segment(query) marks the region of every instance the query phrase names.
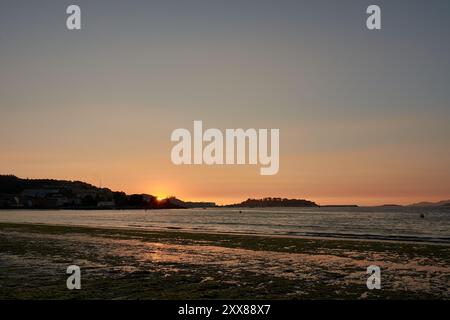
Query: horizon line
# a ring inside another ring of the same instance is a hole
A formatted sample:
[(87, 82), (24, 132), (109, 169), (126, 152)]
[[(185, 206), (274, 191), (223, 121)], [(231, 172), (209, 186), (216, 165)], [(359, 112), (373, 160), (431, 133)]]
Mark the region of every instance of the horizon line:
[(96, 188), (103, 189), (107, 189), (113, 192), (123, 192), (128, 195), (137, 194), (145, 194), (153, 196), (157, 198), (167, 199), (173, 197), (186, 202), (213, 202), (215, 205), (220, 206), (235, 205), (240, 203), (249, 199), (256, 199), (258, 200), (268, 198), (288, 199), (305, 200), (313, 202), (320, 207), (333, 206), (348, 207), (352, 206), (365, 207), (396, 206), (411, 206), (424, 203), (437, 204), (435, 203), (450, 201), (450, 196), (446, 199), (442, 199), (438, 201), (427, 200), (423, 200), (416, 202), (409, 202), (399, 203), (387, 201), (380, 204), (368, 204), (350, 203), (328, 202), (321, 204), (312, 199), (308, 199), (307, 197), (271, 196), (254, 196), (252, 197), (248, 196), (240, 198), (242, 200), (235, 200), (238, 202), (220, 202), (208, 200), (204, 200), (200, 198), (188, 199), (189, 198), (184, 199), (175, 195), (167, 195), (152, 194), (144, 192), (139, 193), (133, 192), (127, 192), (120, 190), (114, 190), (108, 187), (102, 186), (101, 181), (98, 187), (96, 184), (77, 179), (72, 180), (70, 179), (44, 178), (22, 178), (14, 174), (0, 174), (0, 176), (8, 176), (17, 178), (23, 180), (53, 180), (57, 181), (80, 182), (88, 184)]

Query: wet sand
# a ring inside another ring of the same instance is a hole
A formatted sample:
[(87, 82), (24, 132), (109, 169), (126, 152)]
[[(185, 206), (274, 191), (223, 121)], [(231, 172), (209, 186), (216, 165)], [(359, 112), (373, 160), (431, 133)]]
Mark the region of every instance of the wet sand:
[[(0, 299), (380, 299), (450, 299), (450, 245), (443, 245), (379, 241), (315, 239), (192, 233), (173, 231), (148, 231), (79, 227), (0, 223)], [(73, 264), (80, 266), (82, 289), (69, 291), (66, 287), (66, 267)], [(370, 265), (378, 265), (382, 271), (381, 290), (368, 290), (366, 286), (366, 268)]]

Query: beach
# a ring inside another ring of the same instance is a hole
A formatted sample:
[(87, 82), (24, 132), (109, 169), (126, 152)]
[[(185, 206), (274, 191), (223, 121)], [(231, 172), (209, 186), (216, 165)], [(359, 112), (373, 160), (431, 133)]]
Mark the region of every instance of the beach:
[[(0, 299), (450, 299), (450, 246), (444, 243), (440, 244), (399, 241), (319, 238), (189, 232), (182, 230), (143, 230), (107, 227), (50, 225), (44, 224), (0, 222)], [(67, 277), (66, 270), (69, 265), (78, 265), (81, 269), (81, 290), (68, 290), (66, 286)], [(367, 276), (366, 271), (369, 265), (378, 265), (381, 270), (381, 290), (368, 290), (366, 284)]]

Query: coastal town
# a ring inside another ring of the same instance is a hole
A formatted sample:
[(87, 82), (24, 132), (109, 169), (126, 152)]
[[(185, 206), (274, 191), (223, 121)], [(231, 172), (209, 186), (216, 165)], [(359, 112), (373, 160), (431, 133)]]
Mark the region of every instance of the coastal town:
[(0, 175), (0, 209), (114, 209), (170, 209), (200, 207), (214, 207), (216, 203), (206, 202), (185, 202), (174, 197), (169, 197), (162, 199), (152, 195), (146, 194), (127, 194), (123, 192), (118, 192), (105, 188), (96, 187), (90, 184), (79, 181), (71, 181), (47, 179), (22, 179), (12, 175)]

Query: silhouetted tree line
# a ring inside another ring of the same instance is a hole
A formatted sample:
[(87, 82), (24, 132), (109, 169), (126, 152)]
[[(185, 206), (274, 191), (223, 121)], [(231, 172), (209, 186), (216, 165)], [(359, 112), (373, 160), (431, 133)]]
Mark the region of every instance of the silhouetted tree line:
[(155, 196), (144, 194), (134, 194), (128, 195), (123, 192), (113, 192), (109, 189), (105, 188), (98, 188), (85, 182), (48, 179), (22, 179), (12, 175), (0, 175), (0, 208), (31, 208), (50, 209), (54, 208), (77, 209), (93, 209), (97, 208), (110, 209), (114, 208), (119, 209), (152, 209), (185, 208), (183, 201), (173, 198), (158, 200)]
[(230, 205), (227, 207), (319, 207), (316, 203), (308, 200), (300, 199), (275, 198), (270, 197), (259, 199), (248, 199), (242, 202), (237, 204)]
[(173, 197), (168, 198), (159, 200), (155, 196), (144, 194), (136, 194), (128, 195), (123, 192), (113, 192), (113, 198), (115, 202), (117, 209), (172, 209), (187, 208), (184, 202)]
[(69, 187), (83, 189), (99, 189), (94, 186), (90, 184), (80, 181), (54, 180), (56, 179), (25, 179), (19, 178), (13, 175), (0, 175), (0, 193), (7, 194), (18, 194), (27, 189), (38, 189), (47, 187), (56, 188)]

